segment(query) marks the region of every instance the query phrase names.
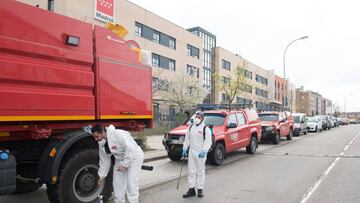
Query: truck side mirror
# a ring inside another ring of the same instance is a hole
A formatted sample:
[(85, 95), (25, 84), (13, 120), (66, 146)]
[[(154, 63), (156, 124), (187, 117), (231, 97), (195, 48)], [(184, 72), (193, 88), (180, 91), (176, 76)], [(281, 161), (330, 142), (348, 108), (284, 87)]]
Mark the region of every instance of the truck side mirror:
[(237, 124), (235, 123), (231, 123), (229, 124), (228, 124), (227, 128), (236, 128), (237, 126)]

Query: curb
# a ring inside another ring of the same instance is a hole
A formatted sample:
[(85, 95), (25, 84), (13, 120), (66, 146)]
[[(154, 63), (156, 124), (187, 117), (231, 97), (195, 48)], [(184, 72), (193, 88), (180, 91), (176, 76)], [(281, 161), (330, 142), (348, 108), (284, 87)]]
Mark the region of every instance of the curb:
[(166, 155), (160, 155), (162, 156), (158, 156), (147, 158), (145, 158), (143, 163), (146, 163), (159, 160), (164, 159), (169, 157)]

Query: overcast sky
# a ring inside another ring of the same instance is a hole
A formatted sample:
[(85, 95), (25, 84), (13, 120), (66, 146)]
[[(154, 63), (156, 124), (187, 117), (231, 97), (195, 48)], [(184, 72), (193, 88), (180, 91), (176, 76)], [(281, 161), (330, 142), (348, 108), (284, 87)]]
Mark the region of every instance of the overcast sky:
[(129, 0), (140, 6), (184, 28), (200, 26), (217, 36), (217, 45), (238, 54), (265, 69), (274, 69), (277, 75), (283, 77), (283, 54), (286, 46), (293, 40), (306, 35), (308, 39), (297, 41), (288, 48), (286, 55), (286, 76), (298, 87), (302, 86), (306, 89), (318, 92), (324, 97), (330, 99), (343, 110), (346, 99), (346, 111), (360, 111), (360, 27), (360, 1), (352, 0), (270, 0), (250, 0), (246, 1), (228, 0), (217, 1), (211, 0), (158, 0), (154, 1), (144, 0)]

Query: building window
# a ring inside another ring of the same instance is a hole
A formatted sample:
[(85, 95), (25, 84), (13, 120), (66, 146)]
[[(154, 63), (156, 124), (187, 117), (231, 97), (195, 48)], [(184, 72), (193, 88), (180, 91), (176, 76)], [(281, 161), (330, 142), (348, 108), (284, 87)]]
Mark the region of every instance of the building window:
[(251, 94), (252, 92), (252, 86), (250, 85), (244, 84), (246, 85), (244, 85), (242, 90), (246, 92)]
[(175, 39), (170, 37), (169, 40), (169, 48), (171, 48), (175, 50)]
[(139, 36), (152, 41), (159, 44), (163, 45), (172, 49), (176, 49), (176, 39), (170, 36), (160, 32), (152, 28), (142, 24), (138, 22), (135, 22), (135, 35), (138, 36)]
[(169, 70), (175, 71), (175, 60), (169, 59)]
[(266, 85), (268, 85), (268, 80), (266, 78), (256, 74), (256, 76), (255, 80), (259, 83)]
[(50, 11), (54, 11), (54, 0), (48, 0), (48, 10)]
[(140, 36), (141, 38), (142, 34), (142, 25), (137, 23), (135, 25), (135, 34), (136, 36)]
[(230, 78), (226, 77), (223, 76), (223, 83), (229, 85), (230, 83)]
[(195, 66), (187, 65), (187, 74), (191, 76), (197, 75), (196, 76), (198, 79), (199, 77), (199, 68), (193, 67)]
[(252, 77), (252, 72), (245, 69), (244, 72), (244, 77), (250, 79), (251, 81)]
[(156, 54), (153, 53), (152, 56), (152, 66), (157, 67), (161, 66), (160, 65), (160, 56)]
[(158, 32), (154, 32), (153, 35), (153, 42), (159, 43), (160, 41), (160, 34)]
[(269, 97), (268, 96), (268, 92), (264, 90), (257, 88), (256, 89), (256, 95), (261, 96), (265, 98)]
[(231, 63), (223, 59), (222, 62), (222, 68), (230, 71), (231, 69)]
[(188, 55), (193, 57), (199, 59), (199, 49), (191, 45), (187, 44), (187, 53)]
[(222, 93), (222, 102), (226, 104), (229, 103), (230, 99), (230, 97), (224, 93)]

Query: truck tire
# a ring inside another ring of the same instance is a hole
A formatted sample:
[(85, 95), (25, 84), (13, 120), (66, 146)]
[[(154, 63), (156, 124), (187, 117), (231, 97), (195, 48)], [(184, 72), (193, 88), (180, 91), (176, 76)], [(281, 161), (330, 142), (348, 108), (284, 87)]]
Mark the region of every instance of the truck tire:
[(86, 149), (72, 154), (69, 158), (63, 161), (59, 169), (60, 173), (57, 183), (53, 185), (51, 184), (47, 184), (47, 191), (49, 200), (53, 203), (69, 203), (67, 202), (75, 203), (94, 202), (98, 195), (102, 195), (105, 203), (111, 197), (112, 187), (112, 166), (110, 167), (111, 169), (105, 181), (101, 186), (97, 186), (98, 177), (97, 173), (98, 169), (99, 158), (97, 149)]
[(225, 148), (223, 144), (221, 143), (216, 143), (216, 144), (213, 150), (210, 152), (209, 157), (210, 163), (216, 166), (218, 166), (222, 164), (224, 160), (225, 156)]
[(278, 131), (276, 131), (276, 134), (273, 138), (273, 144), (278, 145), (280, 142), (280, 132)]
[(180, 153), (176, 153), (176, 152), (169, 151), (168, 154), (169, 159), (173, 161), (177, 161), (181, 160), (182, 157)]
[(287, 136), (287, 140), (292, 140), (293, 136), (293, 131), (294, 130), (290, 129), (289, 134)]
[(252, 136), (249, 144), (246, 148), (247, 153), (250, 154), (254, 154), (256, 151), (258, 143), (257, 144), (257, 139), (253, 136)]

